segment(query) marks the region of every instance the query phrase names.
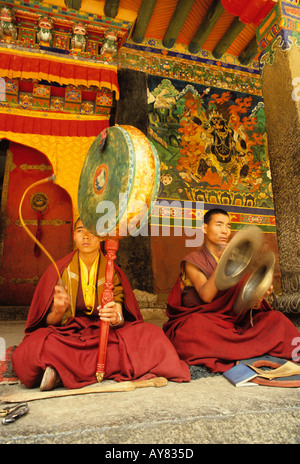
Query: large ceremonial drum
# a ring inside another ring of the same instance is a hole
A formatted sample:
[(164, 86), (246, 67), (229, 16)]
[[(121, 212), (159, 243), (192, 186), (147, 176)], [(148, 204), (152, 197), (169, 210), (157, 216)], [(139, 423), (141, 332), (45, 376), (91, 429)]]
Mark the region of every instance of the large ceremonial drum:
[(99, 134), (90, 147), (82, 168), (78, 190), (78, 208), (80, 217), (85, 228), (95, 235), (105, 238), (111, 237), (118, 239), (128, 235), (137, 235), (147, 226), (149, 214), (158, 194), (160, 173), (159, 160), (155, 147), (142, 132), (133, 126), (125, 125), (120, 126), (116, 125), (106, 129)]

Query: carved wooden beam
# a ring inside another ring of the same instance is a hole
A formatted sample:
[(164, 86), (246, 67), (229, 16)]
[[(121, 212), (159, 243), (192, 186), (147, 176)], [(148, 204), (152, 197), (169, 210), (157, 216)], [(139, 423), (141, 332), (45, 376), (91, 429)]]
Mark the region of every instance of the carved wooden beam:
[(174, 45), (182, 27), (192, 7), (194, 0), (179, 0), (176, 7), (162, 41), (164, 47), (168, 48), (172, 48)]
[(114, 18), (117, 16), (120, 2), (120, 0), (105, 0), (104, 13), (106, 17)]
[(235, 39), (245, 27), (247, 25), (238, 20), (240, 19), (236, 17), (231, 25), (222, 38), (218, 43), (214, 49), (212, 53), (213, 55), (216, 59), (220, 59)]
[(250, 63), (256, 55), (257, 55), (258, 51), (256, 36), (254, 36), (254, 37), (241, 53), (238, 58), (241, 64), (246, 65)]
[(72, 9), (79, 10), (81, 7), (82, 0), (64, 0), (66, 7)]
[(197, 54), (203, 45), (221, 15), (225, 10), (220, 0), (214, 0), (212, 4), (208, 10), (206, 15), (194, 36), (191, 41), (188, 48), (191, 54)]
[(139, 11), (132, 35), (132, 38), (135, 43), (141, 43), (143, 40), (149, 23), (156, 4), (157, 0), (143, 0), (141, 5)]

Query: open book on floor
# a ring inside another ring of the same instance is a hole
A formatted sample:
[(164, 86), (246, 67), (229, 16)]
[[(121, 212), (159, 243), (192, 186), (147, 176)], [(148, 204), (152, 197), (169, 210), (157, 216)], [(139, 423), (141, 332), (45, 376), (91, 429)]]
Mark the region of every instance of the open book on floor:
[(237, 386), (247, 386), (260, 385), (282, 387), (300, 387), (300, 364), (281, 358), (274, 357), (269, 355), (265, 355), (263, 356), (240, 361), (235, 366), (222, 374), (234, 385)]
[(242, 386), (252, 386), (259, 385), (250, 381), (252, 380), (250, 379), (256, 378), (258, 374), (250, 367), (245, 364), (241, 363), (239, 363), (227, 371), (223, 373), (223, 376), (231, 383), (235, 386), (237, 387)]

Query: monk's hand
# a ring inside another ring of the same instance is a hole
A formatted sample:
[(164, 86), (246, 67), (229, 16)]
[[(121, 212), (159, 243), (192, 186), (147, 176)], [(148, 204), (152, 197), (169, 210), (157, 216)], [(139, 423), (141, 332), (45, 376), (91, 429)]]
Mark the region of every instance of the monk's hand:
[(47, 325), (59, 325), (63, 318), (64, 314), (70, 303), (70, 297), (67, 291), (67, 288), (64, 289), (61, 285), (56, 285), (54, 291), (53, 302), (47, 315), (46, 320)]
[(266, 298), (273, 293), (274, 288), (272, 284), (266, 293), (264, 297), (265, 298)]
[(67, 291), (67, 288), (63, 288), (62, 286), (58, 285), (56, 286), (55, 286), (53, 302), (52, 306), (52, 310), (57, 314), (59, 315), (63, 315), (68, 307), (70, 303), (70, 297)]
[(273, 289), (273, 285), (271, 285), (270, 288), (269, 288), (264, 296), (265, 297), (260, 298), (256, 304), (251, 308), (256, 309), (260, 309), (262, 301), (263, 301), (263, 299), (267, 298), (271, 293), (272, 295)]
[(124, 321), (122, 311), (122, 305), (113, 301), (104, 305), (103, 307), (100, 306), (96, 309), (98, 309), (98, 313), (100, 317), (100, 320), (104, 321), (109, 322), (111, 326), (121, 327), (123, 325)]

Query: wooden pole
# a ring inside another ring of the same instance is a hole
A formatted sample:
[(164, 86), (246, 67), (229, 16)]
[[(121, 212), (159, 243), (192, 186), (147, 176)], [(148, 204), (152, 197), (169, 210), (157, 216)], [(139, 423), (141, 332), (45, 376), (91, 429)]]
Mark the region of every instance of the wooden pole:
[[(101, 300), (101, 307), (110, 302), (114, 300), (113, 286), (114, 268), (114, 262), (119, 245), (119, 240), (107, 239), (105, 243), (106, 257), (107, 261), (105, 273), (105, 278), (104, 289), (102, 293)], [(96, 377), (98, 382), (101, 382), (103, 380), (105, 373), (106, 356), (108, 339), (109, 331), (109, 322), (101, 321), (100, 328), (99, 346), (98, 355), (98, 359), (96, 369)]]

